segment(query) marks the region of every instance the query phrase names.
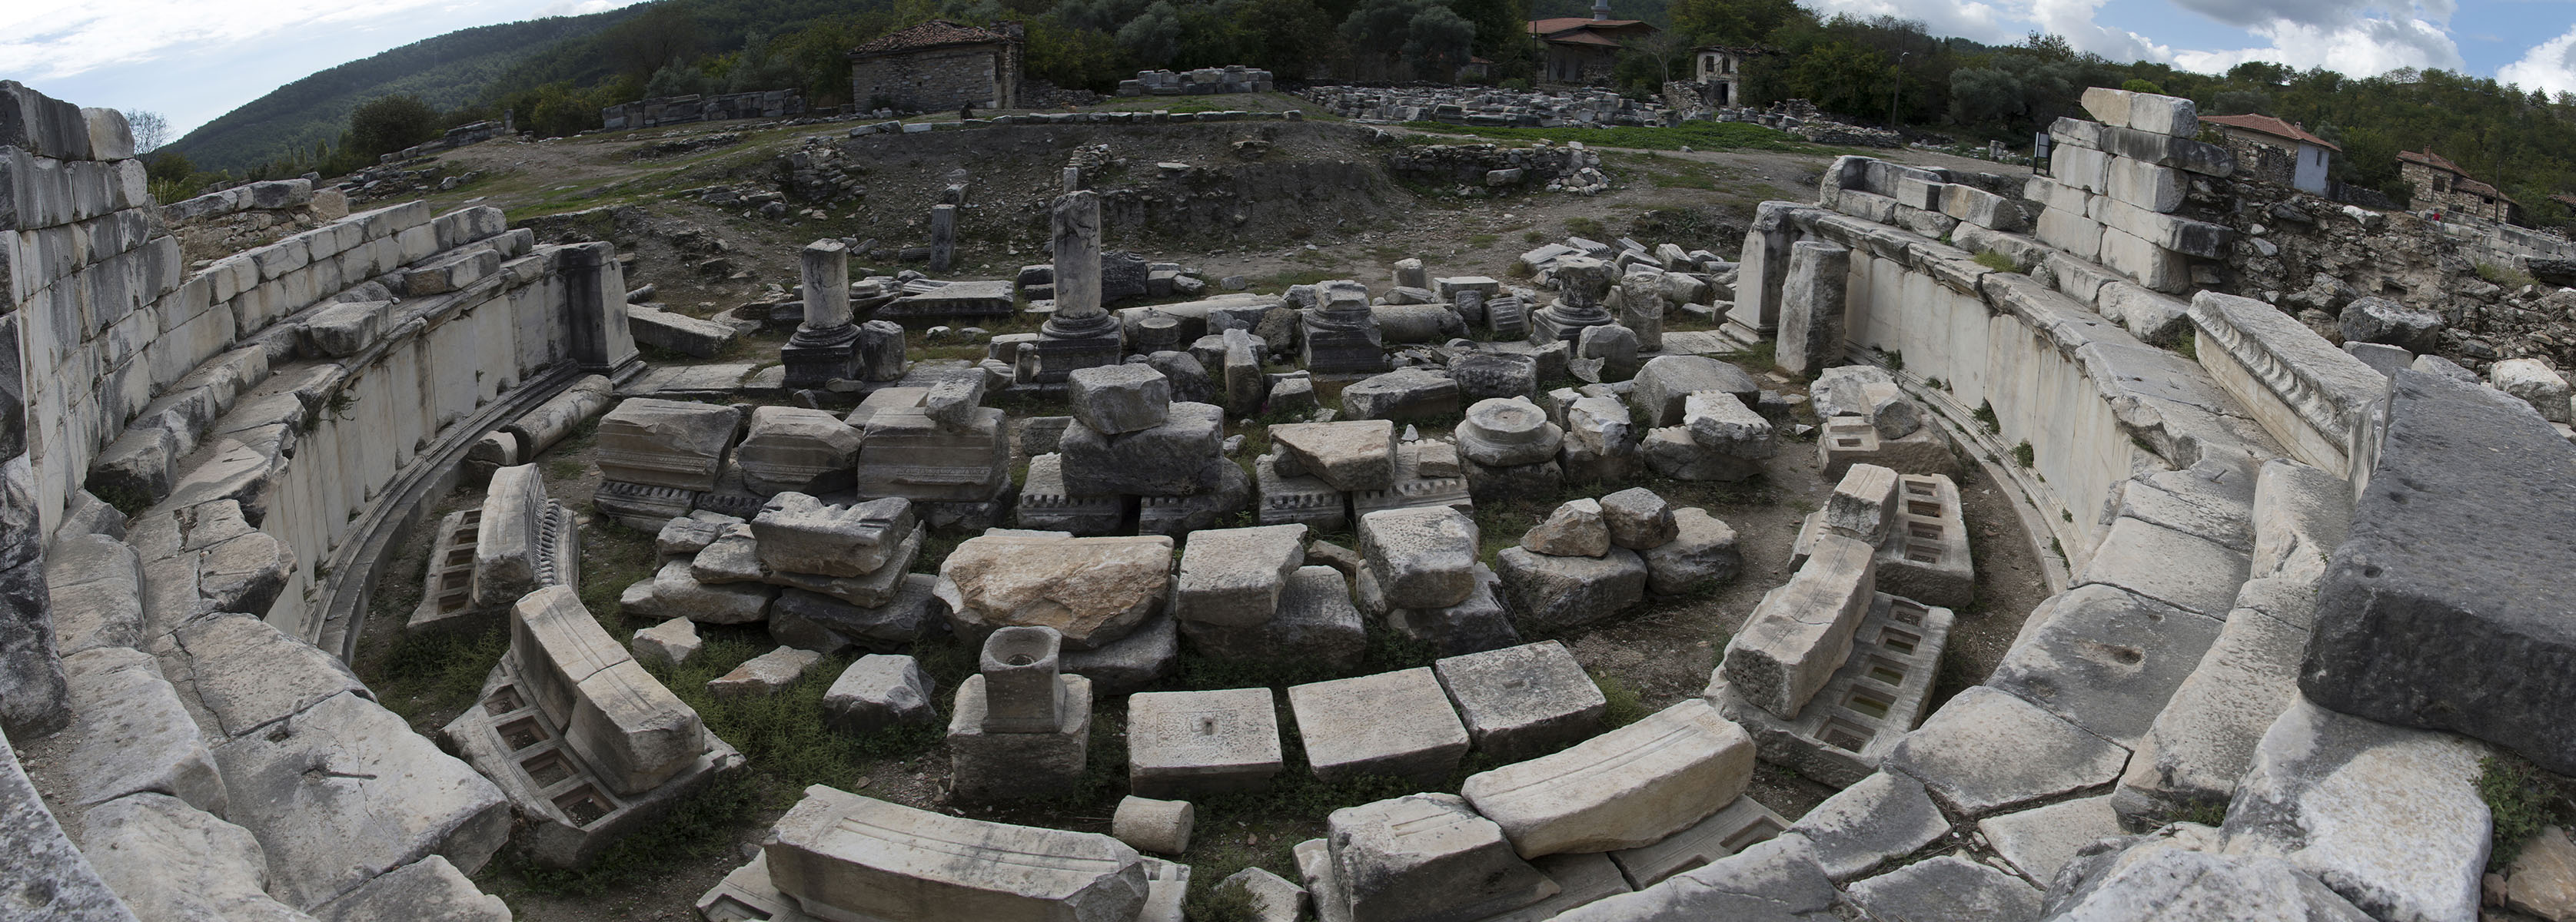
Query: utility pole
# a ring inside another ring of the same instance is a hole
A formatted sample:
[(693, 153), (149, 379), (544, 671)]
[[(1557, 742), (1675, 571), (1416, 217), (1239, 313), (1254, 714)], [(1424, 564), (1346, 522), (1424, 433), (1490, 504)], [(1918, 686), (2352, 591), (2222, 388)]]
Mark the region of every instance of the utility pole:
[(1895, 66), (1892, 68), (1894, 80), (1891, 91), (1889, 125), (1891, 131), (1899, 132), (1901, 142), (1901, 129), (1897, 122), (1898, 104), (1902, 83), (1902, 63), (1911, 52), (1899, 52)]

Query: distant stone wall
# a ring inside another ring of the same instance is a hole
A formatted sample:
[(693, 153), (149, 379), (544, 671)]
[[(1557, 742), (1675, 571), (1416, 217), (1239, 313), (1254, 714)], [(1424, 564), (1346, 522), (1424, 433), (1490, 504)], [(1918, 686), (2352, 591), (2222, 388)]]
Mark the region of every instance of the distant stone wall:
[(851, 62), (852, 102), (864, 106), (886, 106), (905, 111), (951, 110), (970, 104), (978, 107), (1009, 106), (1015, 103), (1019, 61), (1004, 44), (992, 44), (934, 49), (872, 57)]
[(799, 90), (787, 89), (704, 96), (694, 95), (649, 99), (603, 108), (601, 112), (605, 130), (637, 129), (663, 125), (739, 119), (792, 117), (803, 114), (805, 107)]

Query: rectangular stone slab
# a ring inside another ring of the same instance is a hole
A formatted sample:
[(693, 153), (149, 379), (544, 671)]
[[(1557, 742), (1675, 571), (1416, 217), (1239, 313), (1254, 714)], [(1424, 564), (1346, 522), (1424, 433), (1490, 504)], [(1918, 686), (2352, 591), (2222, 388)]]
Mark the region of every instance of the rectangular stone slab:
[(1766, 595), (1742, 630), (1728, 643), (1720, 668), (1725, 678), (1746, 699), (1782, 717), (1794, 717), (1844, 662), (1854, 633), (1872, 601), (1875, 576), (1874, 550), (1870, 545), (1841, 535), (1827, 534), (1816, 537), (1813, 553), (1786, 585)]
[(1756, 754), (1752, 738), (1702, 700), (1688, 699), (1644, 719), (1561, 751), (1468, 777), (1461, 794), (1483, 815), (1499, 824), (1519, 855), (1529, 858), (1564, 852), (1593, 852), (1646, 846), (1705, 818), (1739, 794), (1749, 782)]
[(2316, 630), (2301, 670), (2300, 687), (2309, 700), (2336, 710), (2403, 726), (2456, 731), (2514, 749), (2554, 772), (2576, 772), (2576, 684), (2566, 679), (2576, 648), (2576, 549), (2566, 538), (2576, 527), (2576, 450), (2525, 405), (2499, 392), (2410, 370), (2398, 373), (2388, 407), (2387, 433), (2356, 507), (2348, 538), (2332, 557), (2319, 596)]
[(1282, 766), (1282, 751), (1273, 693), (1265, 687), (1211, 691), (1140, 693), (1129, 697), (1128, 728), (1129, 773), (1131, 788), (1139, 797), (1186, 798), (1205, 794), (1262, 789)]
[(1140, 854), (1105, 835), (1018, 826), (940, 815), (815, 785), (776, 825), (763, 849), (773, 886), (819, 917), (853, 919), (973, 919), (1000, 922), (1066, 922), (1135, 918), (1144, 906), (1149, 884)]
[(1175, 615), (1184, 620), (1216, 625), (1247, 626), (1266, 622), (1275, 614), (1286, 581), (1303, 563), (1306, 526), (1294, 524), (1246, 528), (1203, 530), (1190, 534), (1181, 556), (1175, 594)]
[(1370, 774), (1395, 775), (1434, 784), (1446, 778), (1469, 747), (1470, 737), (1430, 668), (1419, 668), (1289, 687), (1288, 699), (1312, 768), (1319, 778), (1333, 779)]

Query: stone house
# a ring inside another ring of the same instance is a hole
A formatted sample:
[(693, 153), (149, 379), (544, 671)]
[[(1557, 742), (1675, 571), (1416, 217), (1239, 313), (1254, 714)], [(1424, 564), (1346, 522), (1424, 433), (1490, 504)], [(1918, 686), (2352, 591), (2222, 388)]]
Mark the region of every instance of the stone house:
[(2491, 185), (2470, 177), (2461, 167), (2428, 149), (2420, 152), (2401, 151), (2398, 156), (2402, 179), (2413, 187), (2411, 206), (2418, 210), (2439, 209), (2449, 213), (2470, 215), (2509, 224), (2521, 223), (2520, 206)]
[(1694, 80), (1699, 83), (1703, 103), (1713, 107), (1742, 107), (1741, 79), (1744, 64), (1754, 55), (1760, 53), (1758, 49), (1721, 46), (1705, 46), (1695, 49)]
[(1544, 54), (1540, 77), (1543, 82), (1566, 83), (1587, 83), (1609, 79), (1624, 41), (1652, 36), (1660, 30), (1645, 21), (1611, 19), (1608, 0), (1595, 0), (1591, 18), (1567, 17), (1533, 20), (1528, 23), (1528, 33), (1540, 41)]
[(850, 51), (852, 102), (864, 109), (887, 108), (908, 111), (946, 110), (968, 105), (991, 110), (1021, 106), (1024, 35), (1017, 23), (1002, 23), (992, 30), (943, 20), (932, 20), (876, 38)]
[(2213, 127), (2236, 157), (2239, 174), (2321, 195), (2328, 193), (2327, 171), (2332, 153), (2340, 153), (2340, 147), (2304, 130), (2301, 126), (2265, 114), (2201, 116), (2201, 124)]

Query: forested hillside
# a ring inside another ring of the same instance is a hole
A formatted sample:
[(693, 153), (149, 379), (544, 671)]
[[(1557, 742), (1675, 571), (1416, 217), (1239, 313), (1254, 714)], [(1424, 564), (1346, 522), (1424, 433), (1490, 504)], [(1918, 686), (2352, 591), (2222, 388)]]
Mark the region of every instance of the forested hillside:
[[(1588, 0), (783, 0), (659, 0), (608, 13), (460, 31), (316, 74), (211, 123), (173, 145), (199, 166), (272, 173), (347, 167), (374, 157), (343, 133), (351, 108), (369, 98), (409, 94), (451, 123), (513, 111), (522, 127), (552, 135), (597, 127), (600, 107), (651, 96), (799, 88), (814, 108), (847, 104), (846, 50), (880, 35), (936, 16), (980, 25), (1013, 20), (1026, 28), (1026, 74), (1057, 86), (1108, 90), (1138, 69), (1247, 64), (1268, 68), (1284, 79), (1452, 80), (1471, 57), (1491, 62), (1482, 80), (1527, 88), (1542, 52), (1524, 29), (1532, 16), (1589, 16)], [(1929, 34), (1921, 23), (1893, 18), (1820, 17), (1794, 0), (1612, 0), (1612, 16), (1650, 21), (1665, 31), (1623, 54), (1613, 86), (1641, 97), (1688, 70), (1688, 47), (1713, 44), (1767, 49), (1746, 66), (1746, 97), (1756, 104), (1801, 97), (1841, 117), (1974, 143), (1994, 139), (2020, 147), (2056, 117), (2077, 113), (2076, 98), (2086, 86), (2114, 86), (2191, 97), (2207, 114), (2263, 113), (2289, 119), (2342, 146), (2332, 178), (2407, 198), (2394, 161), (2397, 150), (2432, 148), (2518, 199), (2536, 225), (2564, 225), (2571, 215), (2549, 195), (2576, 190), (2576, 96), (2555, 99), (2463, 74), (2406, 70), (2368, 79), (2250, 62), (2219, 76), (2075, 53), (2062, 38), (2040, 34), (2007, 48)]]
[(360, 103), (380, 96), (411, 95), (439, 109), (456, 109), (480, 101), (491, 85), (540, 49), (598, 32), (635, 15), (634, 7), (577, 17), (556, 17), (459, 30), (324, 70), (285, 85), (200, 127), (167, 146), (206, 168), (241, 170), (296, 152), (308, 152), (317, 144), (337, 144), (347, 126), (348, 115)]

